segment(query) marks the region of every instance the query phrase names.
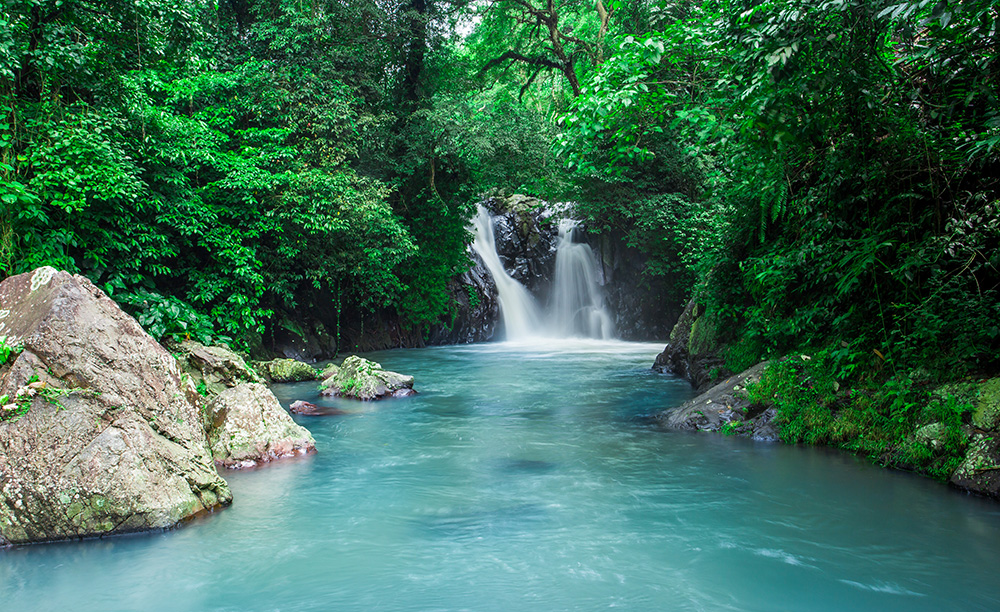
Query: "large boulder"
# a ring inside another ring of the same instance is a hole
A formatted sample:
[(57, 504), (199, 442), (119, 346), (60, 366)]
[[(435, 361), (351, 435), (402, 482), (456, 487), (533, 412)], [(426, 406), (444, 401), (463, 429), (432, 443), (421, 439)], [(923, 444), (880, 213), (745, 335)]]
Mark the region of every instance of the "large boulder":
[(208, 438), (216, 463), (227, 468), (239, 468), (250, 467), (277, 459), (315, 451), (315, 442), (311, 434), (304, 428), (295, 423), (268, 388), (261, 384), (245, 383), (222, 392), (208, 403), (206, 409), (209, 421)]
[(0, 545), (90, 537), (171, 527), (186, 518), (230, 503), (232, 496), (224, 480), (217, 473), (206, 438), (194, 385), (179, 372), (176, 360), (89, 280), (47, 267), (6, 279), (0, 286), (0, 334), (24, 349), (0, 368), (0, 391), (28, 410), (25, 414), (0, 420)]
[(321, 383), (320, 394), (339, 396), (363, 400), (375, 400), (390, 397), (400, 397), (414, 394), (413, 387), (414, 377), (384, 370), (380, 364), (357, 356), (347, 357), (336, 372)]
[(667, 410), (657, 415), (656, 419), (661, 426), (671, 429), (709, 431), (735, 434), (765, 441), (775, 441), (779, 439), (777, 427), (773, 422), (776, 412), (774, 408), (760, 409), (752, 405), (747, 396), (747, 386), (759, 381), (767, 362), (763, 362), (739, 374), (727, 378), (707, 391), (676, 408)]

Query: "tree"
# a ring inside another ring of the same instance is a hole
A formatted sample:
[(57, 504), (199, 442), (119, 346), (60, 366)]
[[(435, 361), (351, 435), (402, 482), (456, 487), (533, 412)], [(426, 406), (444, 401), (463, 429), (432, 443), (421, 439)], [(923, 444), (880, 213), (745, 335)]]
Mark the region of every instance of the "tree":
[(593, 67), (604, 61), (604, 44), (612, 12), (622, 3), (599, 0), (591, 9), (592, 2), (579, 0), (504, 0), (489, 4), (480, 26), (485, 44), (502, 51), (483, 66), (481, 74), (499, 66), (516, 62), (527, 65), (531, 70), (522, 87), (522, 94), (543, 70), (555, 70), (562, 74), (569, 84), (574, 96), (580, 95), (581, 87), (577, 69), (579, 63), (587, 59)]

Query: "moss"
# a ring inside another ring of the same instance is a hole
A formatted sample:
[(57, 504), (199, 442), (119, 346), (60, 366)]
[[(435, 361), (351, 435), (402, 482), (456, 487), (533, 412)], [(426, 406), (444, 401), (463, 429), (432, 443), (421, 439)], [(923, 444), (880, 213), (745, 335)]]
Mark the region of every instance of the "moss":
[(976, 410), (973, 415), (973, 423), (978, 427), (985, 430), (995, 430), (1000, 429), (1000, 378), (994, 378), (981, 385), (978, 399), (976, 403)]
[(703, 355), (713, 353), (719, 348), (718, 327), (711, 318), (707, 316), (699, 316), (692, 322), (690, 335), (688, 341), (688, 353), (691, 355)]

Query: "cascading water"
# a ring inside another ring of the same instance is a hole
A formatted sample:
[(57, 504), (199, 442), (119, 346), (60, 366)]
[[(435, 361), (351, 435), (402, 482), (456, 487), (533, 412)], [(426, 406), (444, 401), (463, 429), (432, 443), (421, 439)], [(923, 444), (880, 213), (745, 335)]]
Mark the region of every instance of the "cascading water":
[(604, 305), (604, 297), (596, 276), (596, 260), (590, 245), (574, 241), (574, 234), (580, 223), (571, 219), (561, 219), (559, 226), (559, 240), (557, 248), (555, 277), (552, 293), (552, 309), (549, 316), (555, 329), (564, 337), (575, 336), (608, 339), (613, 336), (613, 324), (610, 316)]
[(511, 277), (503, 267), (496, 248), (492, 217), (484, 207), (480, 206), (473, 224), (475, 237), (471, 247), (481, 258), (492, 276), (497, 287), (500, 310), (508, 340), (523, 340), (540, 335), (542, 320), (537, 303), (525, 287)]
[(607, 339), (613, 337), (613, 323), (604, 305), (603, 295), (595, 273), (596, 263), (592, 250), (587, 244), (574, 242), (572, 237), (579, 223), (570, 219), (561, 220), (559, 228), (559, 241), (557, 247), (551, 311), (543, 317), (535, 300), (525, 287), (511, 277), (503, 267), (496, 248), (492, 217), (484, 207), (480, 206), (473, 224), (475, 238), (471, 247), (480, 256), (496, 283), (501, 314), (508, 339), (518, 341), (541, 337), (585, 337)]

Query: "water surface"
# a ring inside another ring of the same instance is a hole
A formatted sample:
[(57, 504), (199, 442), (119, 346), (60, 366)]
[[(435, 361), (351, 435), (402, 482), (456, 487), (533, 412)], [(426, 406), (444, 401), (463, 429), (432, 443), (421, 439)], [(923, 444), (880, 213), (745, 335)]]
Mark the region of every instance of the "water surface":
[(0, 551), (1, 610), (187, 611), (554, 610), (998, 610), (1000, 595), (995, 576), (1000, 563), (1000, 509), (993, 503), (963, 495), (924, 479), (881, 469), (836, 452), (758, 443), (715, 435), (655, 430), (643, 417), (691, 397), (688, 384), (648, 370), (661, 345), (590, 341), (549, 341), (541, 345), (496, 344), (390, 351), (374, 355), (385, 367), (415, 375), (419, 396), (369, 405), (315, 397), (313, 382), (274, 387), (284, 404), (302, 398), (353, 412), (343, 416), (295, 417), (315, 434), (319, 454), (255, 470), (225, 474), (237, 500), (231, 508), (170, 532)]

